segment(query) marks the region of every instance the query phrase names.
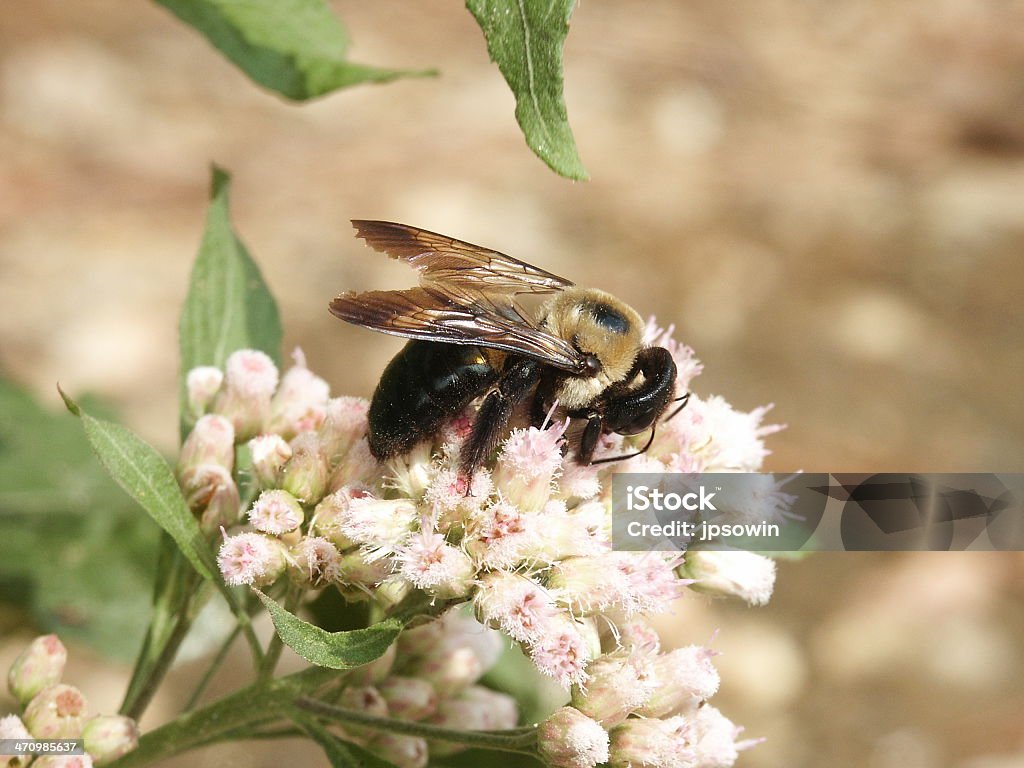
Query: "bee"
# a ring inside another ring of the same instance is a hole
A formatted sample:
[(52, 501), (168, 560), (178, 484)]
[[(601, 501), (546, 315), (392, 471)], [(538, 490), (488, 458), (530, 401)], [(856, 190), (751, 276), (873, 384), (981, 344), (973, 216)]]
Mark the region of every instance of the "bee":
[[(605, 291), (579, 287), (566, 279), (493, 250), (406, 225), (381, 221), (353, 220), (358, 236), (374, 249), (411, 265), (419, 272), (420, 286), (404, 290), (341, 293), (330, 304), (331, 314), (356, 325), (411, 339), (384, 370), (369, 407), (369, 449), (379, 461), (406, 453), (422, 441), (435, 437), (443, 426), (479, 397), (484, 397), (459, 457), (461, 472), (469, 478), (499, 443), (516, 408), (528, 405), (532, 424), (541, 427), (556, 404), (568, 417), (585, 422), (573, 452), (578, 463), (590, 464), (602, 434), (634, 435), (652, 429), (646, 447), (628, 456), (599, 459), (594, 463), (627, 458), (647, 450), (654, 438), (654, 426), (673, 400), (677, 371), (672, 356), (666, 348), (643, 345), (644, 322), (634, 309)], [(552, 294), (534, 318), (517, 300), (517, 296)]]

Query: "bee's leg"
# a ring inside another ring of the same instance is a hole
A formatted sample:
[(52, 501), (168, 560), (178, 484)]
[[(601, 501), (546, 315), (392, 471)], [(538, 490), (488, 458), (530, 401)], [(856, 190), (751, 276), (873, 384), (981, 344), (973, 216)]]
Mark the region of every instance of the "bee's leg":
[(591, 411), (586, 414), (587, 423), (582, 432), (576, 458), (577, 462), (582, 465), (587, 465), (591, 463), (600, 437), (603, 431), (603, 417), (596, 411)]
[(560, 382), (558, 377), (554, 375), (549, 368), (541, 376), (531, 403), (531, 425), (540, 429), (545, 423), (555, 399), (555, 395)]
[(533, 360), (519, 360), (502, 373), (495, 386), (485, 398), (479, 409), (470, 434), (462, 448), (460, 456), (460, 470), (469, 479), (496, 446), (515, 407), (525, 399), (541, 377), (541, 365)]

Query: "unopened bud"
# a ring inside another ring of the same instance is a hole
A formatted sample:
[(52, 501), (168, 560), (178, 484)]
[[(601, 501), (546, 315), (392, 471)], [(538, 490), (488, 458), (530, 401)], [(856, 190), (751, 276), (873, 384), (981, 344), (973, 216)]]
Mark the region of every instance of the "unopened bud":
[(234, 481), (229, 470), (219, 464), (200, 464), (189, 468), (180, 475), (179, 483), (184, 497), (189, 507), (193, 512), (200, 513), (208, 506), (213, 498), (221, 489), (234, 486)]
[(341, 397), (327, 400), (326, 415), (319, 431), (319, 435), (329, 461), (336, 465), (357, 440), (366, 435), (368, 427), (367, 417), (369, 402), (363, 398), (351, 397)]
[(373, 754), (382, 758), (398, 768), (425, 768), (428, 762), (429, 755), (427, 742), (422, 738), (389, 733), (379, 733), (370, 740), (368, 747)]
[(367, 596), (391, 575), (391, 563), (388, 558), (368, 559), (365, 553), (359, 550), (343, 554), (340, 561), (341, 583), (354, 589), (345, 592), (347, 597), (354, 597), (356, 593)]
[(675, 768), (693, 768), (697, 767), (691, 732), (686, 720), (680, 716), (665, 720), (642, 718), (630, 718), (610, 731), (610, 748), (608, 765), (614, 768), (634, 768), (638, 766), (671, 766)]
[(400, 604), (411, 593), (413, 588), (411, 584), (403, 579), (392, 576), (379, 584), (374, 592), (373, 597), (376, 603), (386, 611)]
[(37, 637), (29, 644), (15, 660), (8, 673), (8, 689), (19, 702), (24, 705), (46, 687), (59, 683), (65, 667), (67, 656), (65, 647), (56, 635), (51, 634)]
[(241, 512), (241, 503), (237, 485), (233, 482), (217, 486), (200, 518), (200, 529), (206, 534), (210, 534), (234, 524), (239, 520)]
[(703, 550), (686, 552), (685, 572), (696, 581), (690, 586), (694, 590), (717, 596), (737, 596), (751, 605), (765, 605), (771, 597), (775, 579), (775, 562), (769, 558), (751, 552), (741, 551), (722, 551)]
[(480, 678), (484, 671), (480, 660), (470, 647), (462, 647), (449, 650), (438, 647), (435, 653), (416, 660), (409, 669), (409, 673), (432, 684), (439, 695), (443, 698), (452, 696), (462, 691)]
[(398, 644), (403, 657), (422, 657), (430, 654), (442, 644), (446, 630), (446, 624), (440, 619), (435, 619), (403, 631), (399, 637)]
[(652, 682), (650, 699), (637, 711), (641, 716), (659, 718), (679, 714), (686, 714), (694, 709), (703, 701), (709, 698), (718, 690), (720, 679), (717, 671), (711, 662), (714, 652), (704, 647), (692, 645), (659, 655), (651, 660)]
[(572, 692), (572, 704), (581, 712), (608, 727), (618, 724), (647, 701), (651, 693), (651, 672), (649, 660), (643, 656), (619, 652), (599, 656), (586, 667), (590, 678), (585, 687), (575, 687)]
[(239, 350), (230, 355), (226, 363), (225, 385), (214, 402), (214, 410), (228, 418), (234, 426), (237, 439), (244, 440), (262, 432), (269, 416), (271, 397), (278, 384), (278, 371), (272, 360), (265, 353), (255, 350)]
[(132, 718), (119, 715), (98, 716), (87, 721), (82, 731), (82, 738), (85, 749), (97, 765), (102, 766), (137, 748), (139, 737), (138, 727)]
[(300, 433), (318, 429), (324, 421), (329, 394), (329, 387), (326, 381), (312, 373), (306, 366), (304, 354), (297, 347), (293, 356), (296, 364), (286, 372), (282, 379), (279, 387), (271, 402), (269, 431), (278, 433), (289, 439)]
[[(506, 694), (500, 693), (481, 686), (474, 685), (469, 687), (453, 698), (442, 698), (439, 702), (437, 711), (426, 722), (448, 728), (463, 730), (503, 730), (513, 728), (518, 724), (518, 708), (514, 699)], [(431, 742), (430, 747), (431, 755), (442, 756), (452, 754), (464, 748), (447, 742)]]
[[(377, 717), (389, 717), (389, 712), (386, 702), (377, 689), (371, 685), (361, 686), (350, 686), (342, 691), (338, 700), (338, 706)], [(358, 726), (346, 724), (345, 730), (357, 738), (366, 739), (372, 738), (377, 732), (373, 730)]]
[(405, 720), (416, 721), (432, 715), (438, 706), (438, 694), (433, 685), (425, 679), (415, 677), (393, 676), (378, 684), (377, 688), (387, 703), (391, 716)]
[(70, 685), (56, 684), (43, 689), (26, 706), (23, 719), (25, 725), (35, 738), (43, 739), (76, 738), (80, 735), (86, 716), (86, 700), (78, 689)]
[(311, 433), (302, 433), (291, 442), (292, 456), (285, 465), (283, 471), (282, 488), (306, 504), (314, 504), (322, 498), (327, 487), (328, 473), (327, 461), (315, 434)]
[(593, 768), (606, 762), (609, 757), (609, 737), (602, 725), (573, 707), (561, 707), (538, 727), (538, 749), (545, 764), (554, 768)]
[(283, 469), (288, 460), (292, 457), (292, 450), (289, 444), (280, 435), (272, 434), (265, 434), (256, 436), (248, 442), (252, 463), (252, 471), (261, 488), (273, 488), (278, 487)]
[(187, 373), (186, 384), (189, 412), (193, 419), (197, 419), (205, 413), (219, 390), (225, 376), (220, 369), (210, 366), (201, 366), (192, 369)]
[(234, 465), (234, 444), (235, 434), (233, 425), (226, 417), (215, 414), (206, 414), (198, 420), (186, 438), (181, 450), (178, 463), (179, 477), (190, 469), (199, 465), (208, 464), (219, 465), (230, 473)]

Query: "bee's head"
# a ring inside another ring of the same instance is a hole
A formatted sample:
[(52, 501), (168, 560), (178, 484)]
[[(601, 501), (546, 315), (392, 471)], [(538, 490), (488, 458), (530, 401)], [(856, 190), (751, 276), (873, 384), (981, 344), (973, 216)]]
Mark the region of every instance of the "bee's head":
[(621, 381), (627, 376), (642, 345), (643, 321), (636, 311), (612, 295), (596, 289), (572, 288), (556, 295), (547, 305), (544, 323), (551, 332), (567, 340), (588, 357), (588, 367), (582, 376), (601, 379), (606, 385)]

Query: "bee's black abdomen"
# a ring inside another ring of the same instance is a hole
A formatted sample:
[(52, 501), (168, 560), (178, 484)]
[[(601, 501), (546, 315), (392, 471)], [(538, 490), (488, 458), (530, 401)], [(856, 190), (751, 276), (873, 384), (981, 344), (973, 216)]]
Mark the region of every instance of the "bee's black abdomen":
[(465, 408), (471, 401), (485, 392), (498, 379), (498, 373), (478, 347), (413, 340), (409, 342), (392, 360), (386, 368), (374, 393), (369, 412), (369, 447), (375, 457), (382, 460), (408, 452), (418, 443), (437, 434), (445, 423)]

